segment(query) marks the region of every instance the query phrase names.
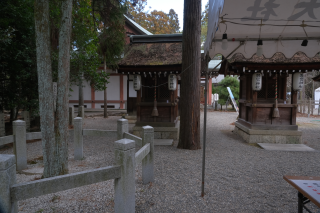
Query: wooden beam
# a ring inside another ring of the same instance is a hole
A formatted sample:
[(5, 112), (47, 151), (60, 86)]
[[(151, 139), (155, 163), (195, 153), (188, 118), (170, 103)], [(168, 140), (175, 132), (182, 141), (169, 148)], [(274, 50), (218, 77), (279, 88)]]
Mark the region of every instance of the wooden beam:
[(153, 72), (163, 72), (167, 71), (170, 75), (171, 70), (175, 75), (177, 71), (179, 75), (181, 72), (182, 67), (181, 64), (177, 64), (175, 65), (154, 65), (136, 66), (129, 66), (119, 65), (118, 72), (119, 73), (125, 72), (123, 73), (126, 74), (133, 74), (133, 72), (136, 72), (136, 74), (138, 74), (137, 72), (147, 72), (147, 73), (151, 72), (153, 75)]

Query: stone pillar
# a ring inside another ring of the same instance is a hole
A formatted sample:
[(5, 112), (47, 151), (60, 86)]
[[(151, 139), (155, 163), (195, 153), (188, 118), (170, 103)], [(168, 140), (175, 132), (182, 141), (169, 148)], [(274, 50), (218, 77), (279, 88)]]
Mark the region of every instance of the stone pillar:
[(5, 120), (3, 111), (0, 110), (0, 137), (6, 136), (5, 135)]
[(80, 117), (84, 118), (85, 114), (84, 113), (84, 106), (79, 106), (78, 109), (78, 117)]
[(123, 138), (123, 134), (126, 132), (130, 132), (128, 130), (128, 120), (126, 119), (119, 119), (117, 122), (117, 139), (119, 140)]
[(309, 118), (311, 110), (311, 98), (309, 98), (308, 109), (308, 118)]
[(15, 120), (17, 121), (13, 121), (13, 134), (15, 138), (14, 139), (14, 153), (16, 157), (16, 165), (17, 171), (21, 171), (22, 170), (27, 169), (27, 157), (26, 138), (26, 125), (25, 121), (19, 120)]
[(30, 115), (29, 111), (23, 111), (22, 114), (23, 117), (25, 122), (26, 122), (26, 131), (29, 132), (30, 132)]
[(4, 154), (0, 154), (0, 206), (0, 212), (3, 213), (9, 213), (18, 212), (18, 209), (17, 202), (12, 202), (10, 194), (10, 187), (16, 183), (16, 173), (15, 156), (13, 155)]
[(135, 141), (128, 139), (122, 139), (117, 141), (116, 141), (114, 145), (115, 149), (115, 158), (116, 164), (121, 165), (121, 178), (117, 178), (114, 182), (115, 192), (114, 198), (115, 204), (114, 209), (115, 213), (135, 213)]
[(77, 160), (82, 160), (83, 158), (83, 142), (82, 125), (82, 119), (81, 117), (78, 117), (74, 118), (74, 159)]
[(142, 160), (142, 176), (143, 184), (147, 184), (151, 182), (154, 182), (154, 128), (150, 126), (146, 126), (142, 127), (142, 146), (143, 146), (149, 143), (150, 145), (150, 151), (148, 155)]
[(70, 107), (69, 108), (69, 125), (74, 125), (74, 107), (72, 106)]

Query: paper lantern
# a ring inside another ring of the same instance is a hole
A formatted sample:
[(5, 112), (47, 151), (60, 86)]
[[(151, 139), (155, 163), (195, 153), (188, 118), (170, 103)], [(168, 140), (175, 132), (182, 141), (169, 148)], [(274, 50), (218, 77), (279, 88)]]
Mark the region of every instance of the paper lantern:
[(141, 76), (139, 75), (134, 75), (134, 79), (133, 84), (134, 90), (140, 90), (141, 86)]
[(262, 74), (260, 73), (255, 73), (254, 75), (253, 73), (252, 80), (252, 87), (253, 91), (260, 91), (262, 88)]
[(304, 74), (302, 73), (296, 73), (294, 74), (293, 75), (293, 90), (296, 91), (301, 91), (303, 87), (304, 81)]
[(261, 56), (263, 55), (263, 41), (262, 40), (258, 40), (257, 46), (257, 50), (256, 55), (260, 57)]
[(168, 89), (171, 90), (176, 90), (177, 84), (177, 79), (176, 75), (172, 74), (171, 73), (168, 77)]
[(227, 34), (225, 34), (227, 33), (223, 34), (222, 43), (222, 49), (226, 50), (227, 48), (228, 50), (228, 45)]

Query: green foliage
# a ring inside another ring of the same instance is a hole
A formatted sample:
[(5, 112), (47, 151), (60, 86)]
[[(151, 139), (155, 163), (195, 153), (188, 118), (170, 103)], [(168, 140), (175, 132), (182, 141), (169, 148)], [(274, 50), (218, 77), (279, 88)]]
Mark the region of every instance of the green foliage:
[(209, 5), (209, 0), (205, 6), (205, 10), (202, 12), (201, 17), (201, 49), (205, 48), (203, 46), (203, 45), (206, 40), (207, 36), (208, 21)]
[(133, 20), (143, 27), (149, 31), (154, 34), (170, 34), (179, 33), (180, 26), (179, 25), (179, 21), (178, 14), (172, 9), (170, 9), (168, 14), (162, 11), (154, 10), (150, 12), (148, 11), (144, 11), (145, 7), (147, 4), (147, 0), (138, 0), (136, 6), (133, 6), (130, 2), (129, 5), (129, 13), (133, 16)]
[(123, 14), (126, 12), (127, 8), (124, 0), (93, 0), (93, 4), (94, 12), (98, 13), (100, 18), (96, 18), (95, 20), (98, 20), (100, 33), (99, 38), (99, 42), (98, 51), (101, 56), (105, 59), (109, 68), (117, 68), (117, 64), (121, 57), (123, 53), (125, 45), (125, 19)]
[(229, 95), (227, 88), (229, 86), (234, 96), (235, 100), (239, 100), (239, 88), (240, 84), (237, 78), (237, 77), (226, 76), (219, 84), (219, 85), (216, 89), (216, 91), (219, 95), (219, 99), (218, 103), (221, 105), (225, 105)]
[(218, 93), (217, 92), (217, 88), (213, 86), (215, 85), (213, 83), (212, 85), (212, 94)]
[(0, 3), (1, 8), (0, 25), (0, 62), (0, 110), (16, 108), (28, 110), (32, 109), (37, 110), (38, 106), (37, 74), (36, 69), (35, 35), (33, 12), (33, 0), (21, 0), (11, 1), (7, 0)]
[[(99, 39), (98, 26), (95, 22), (91, 4), (91, 0), (77, 0), (77, 2), (73, 7), (73, 20), (72, 42), (71, 55), (70, 80), (71, 84), (79, 85), (79, 83), (82, 79), (82, 76), (89, 82), (94, 86), (95, 90), (105, 90), (105, 85), (108, 81), (109, 75), (104, 72), (97, 72), (97, 68), (101, 65), (101, 58), (97, 51), (99, 44)], [(96, 13), (96, 17), (100, 17)]]

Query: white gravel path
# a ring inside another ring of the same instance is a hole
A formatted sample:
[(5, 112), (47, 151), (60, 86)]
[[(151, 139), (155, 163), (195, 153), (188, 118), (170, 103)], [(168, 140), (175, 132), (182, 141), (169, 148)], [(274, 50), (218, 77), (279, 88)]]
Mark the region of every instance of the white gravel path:
[[(320, 176), (320, 123), (317, 118), (297, 118), (299, 129), (303, 131), (303, 143), (317, 150), (317, 152), (289, 152), (269, 151), (247, 144), (232, 132), (234, 125), (230, 125), (237, 117), (237, 113), (215, 112), (209, 112), (208, 116), (206, 164), (205, 198), (201, 198), (201, 174), (202, 150), (190, 151), (176, 148), (177, 142), (172, 146), (155, 146), (155, 182), (150, 185), (143, 185), (141, 179), (141, 166), (137, 166), (136, 187), (136, 212), (250, 212), (297, 212), (297, 191), (283, 180), (283, 175), (301, 175)], [(113, 212), (113, 180), (26, 200), (19, 202), (19, 212)], [(73, 161), (72, 139), (69, 143), (69, 160), (70, 173), (114, 164), (113, 155), (113, 142), (117, 139), (85, 136), (84, 141), (84, 151), (85, 159), (81, 161)], [(115, 130), (118, 117), (100, 118), (86, 118), (84, 128), (97, 129)], [(28, 160), (41, 156), (41, 142), (28, 143)], [(17, 174), (18, 182), (24, 182), (32, 180), (36, 177)], [(0, 150), (0, 154), (13, 152), (12, 148)], [(317, 210), (316, 206), (310, 205), (313, 211)]]

